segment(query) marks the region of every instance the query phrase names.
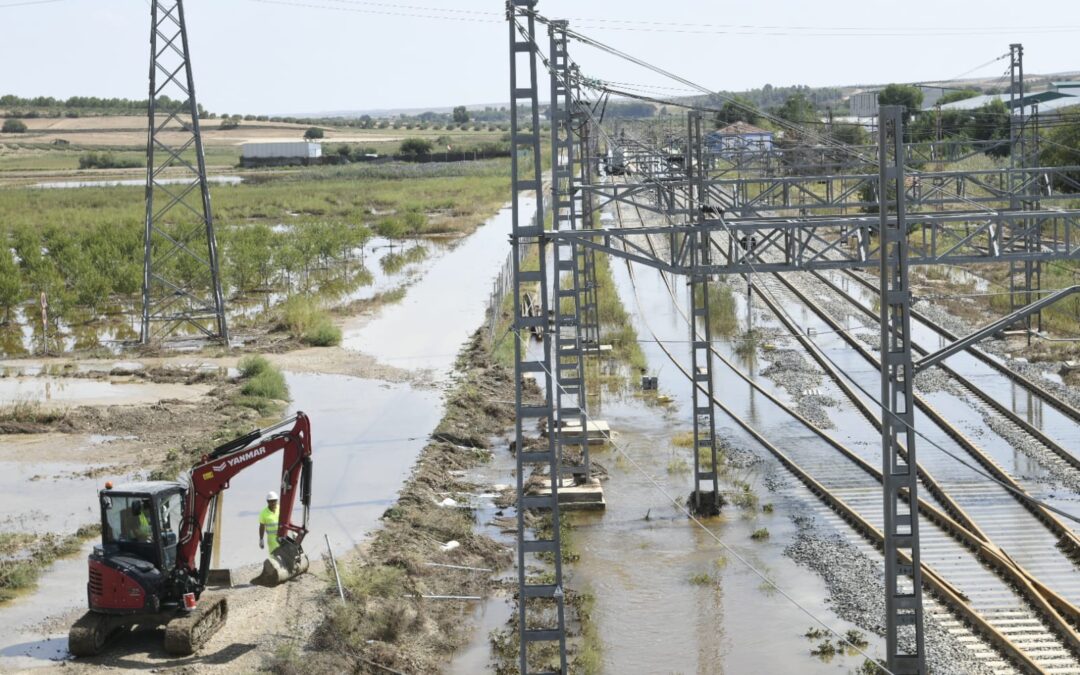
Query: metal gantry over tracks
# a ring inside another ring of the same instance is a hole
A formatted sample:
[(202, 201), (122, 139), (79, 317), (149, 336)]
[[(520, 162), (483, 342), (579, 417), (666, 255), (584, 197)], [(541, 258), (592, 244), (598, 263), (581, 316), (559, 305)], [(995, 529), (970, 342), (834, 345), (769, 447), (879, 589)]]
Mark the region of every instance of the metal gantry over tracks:
[[(1008, 169), (905, 172), (906, 164), (985, 151), (991, 144), (964, 148), (951, 139), (935, 143), (904, 143), (904, 109), (881, 106), (876, 146), (854, 147), (819, 138), (800, 149), (740, 151), (736, 158), (710, 147), (703, 135), (701, 111), (689, 112), (685, 138), (661, 145), (605, 136), (608, 156), (620, 156), (631, 179), (591, 181), (587, 171), (574, 173), (573, 166), (600, 167), (602, 129), (582, 96), (587, 88), (606, 96), (613, 91), (598, 80), (585, 78), (568, 57), (568, 23), (545, 19), (536, 12), (536, 0), (510, 0), (507, 5), (510, 34), (512, 119), (513, 247), (537, 243), (538, 269), (513, 268), (517, 311), (521, 293), (539, 286), (541, 317), (514, 316), (517, 404), (519, 616), (521, 673), (529, 673), (529, 647), (539, 641), (558, 642), (561, 672), (566, 672), (557, 479), (564, 475), (562, 433), (548, 433), (545, 452), (531, 452), (523, 433), (523, 419), (545, 417), (548, 430), (573, 417), (586, 432), (582, 355), (591, 339), (583, 329), (581, 257), (606, 254), (687, 277), (690, 294), (695, 465), (693, 503), (698, 514), (710, 514), (718, 497), (709, 296), (709, 282), (719, 275), (876, 268), (880, 269), (882, 478), (885, 521), (883, 540), (886, 580), (886, 667), (893, 673), (926, 673), (919, 532), (909, 266), (1004, 262), (1027, 273), (1013, 284), (1013, 303), (1028, 304), (1039, 296), (1037, 267), (1045, 261), (1080, 258), (1080, 210), (1043, 208), (1043, 203), (1073, 198), (1049, 186), (1076, 188), (1068, 167), (1040, 168), (1036, 155), (1019, 149), (1028, 123), (1013, 116), (1010, 150), (1019, 153)], [(546, 64), (551, 76), (553, 227), (546, 231), (542, 213), (530, 224), (522, 225), (521, 192), (542, 193), (536, 63)], [(665, 216), (667, 225), (627, 228), (589, 226), (593, 212), (618, 202)], [(551, 551), (555, 562), (555, 587), (529, 584), (526, 553)], [(522, 512), (532, 507), (551, 511), (554, 535), (550, 541), (530, 541)], [(546, 465), (553, 482), (550, 496), (526, 496), (523, 474), (530, 464)], [(546, 327), (549, 286), (556, 292), (555, 329), (537, 346), (527, 350), (523, 337), (541, 321)], [(525, 606), (538, 596), (557, 600), (556, 618), (538, 629)], [(544, 405), (532, 405), (523, 400), (523, 377), (535, 377)], [(549, 54), (545, 59), (536, 40), (536, 22), (549, 24)], [(652, 235), (672, 243), (665, 252), (640, 244), (641, 235)], [(531, 113), (531, 127), (521, 130), (518, 113)], [(553, 275), (544, 249), (552, 246)], [(1014, 71), (1023, 68), (1014, 45)], [(712, 466), (702, 466), (703, 451)]]

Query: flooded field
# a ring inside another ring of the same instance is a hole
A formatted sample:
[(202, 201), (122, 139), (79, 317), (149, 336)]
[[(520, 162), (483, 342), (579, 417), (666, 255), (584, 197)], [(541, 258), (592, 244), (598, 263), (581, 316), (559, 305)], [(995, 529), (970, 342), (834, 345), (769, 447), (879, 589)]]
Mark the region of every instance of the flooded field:
[[(314, 490), (308, 546), (314, 561), (321, 557), (327, 537), (336, 555), (353, 550), (378, 523), (383, 512), (394, 503), (399, 488), (442, 413), (442, 388), (343, 375), (285, 372), (292, 399), (287, 412), (303, 411), (313, 419)], [(387, 308), (349, 331), (346, 347), (403, 369), (422, 371), (428, 383), (445, 383), (464, 340), (484, 319), (486, 291), (506, 256), (505, 233), (508, 211), (503, 210), (468, 239), (422, 244), (424, 255), (372, 266), (371, 282), (343, 296), (342, 301), (366, 297), (404, 285), (420, 299)], [(77, 461), (82, 452), (109, 445), (111, 438), (65, 439), (66, 462), (31, 462), (21, 451), (49, 441), (0, 436), (0, 488), (20, 499), (5, 500), (0, 519), (7, 528), (62, 533), (96, 521), (96, 492), (107, 479), (117, 481), (139, 476), (108, 474), (108, 462), (98, 465)], [(85, 606), (86, 562), (82, 554), (54, 564), (41, 579), (39, 589), (0, 608), (0, 622), (15, 628), (0, 641), (0, 670), (44, 666), (66, 657), (66, 626)], [(162, 400), (203, 396), (208, 388), (201, 385), (163, 385), (51, 376), (45, 362), (23, 361), (0, 379), (0, 403), (31, 400), (58, 405), (144, 405)], [(221, 565), (233, 568), (260, 562), (265, 555), (257, 542), (257, 514), (265, 504), (265, 493), (280, 485), (280, 464), (270, 459), (235, 478), (224, 498)], [(369, 248), (368, 261), (385, 261), (404, 249), (376, 240)], [(78, 368), (108, 372), (119, 365), (140, 369), (139, 361), (107, 362)], [(432, 316), (431, 299), (443, 293), (442, 312)], [(462, 294), (445, 295), (447, 285), (461, 283)], [(400, 348), (391, 337), (395, 335), (414, 336)], [(189, 367), (202, 363), (197, 356), (187, 359)]]

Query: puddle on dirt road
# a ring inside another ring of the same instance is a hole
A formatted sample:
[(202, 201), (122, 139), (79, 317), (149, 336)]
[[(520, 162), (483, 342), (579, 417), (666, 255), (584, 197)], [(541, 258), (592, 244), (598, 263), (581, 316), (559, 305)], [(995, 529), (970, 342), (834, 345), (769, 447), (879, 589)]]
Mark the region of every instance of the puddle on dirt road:
[[(504, 208), (448, 254), (435, 261), (421, 279), (411, 288), (401, 303), (385, 308), (378, 320), (354, 330), (346, 330), (342, 344), (346, 348), (366, 353), (389, 365), (412, 370), (428, 369), (438, 373), (437, 379), (443, 378), (452, 366), (461, 345), (483, 320), (490, 285), (508, 254), (507, 234), (510, 229), (511, 210)], [(522, 203), (526, 212), (532, 211), (532, 200)]]
[[(14, 462), (2, 461), (0, 465), (0, 493), (6, 496), (0, 503), (0, 527), (5, 532), (59, 533), (72, 534), (81, 526), (98, 522), (99, 517), (96, 511), (96, 494), (103, 480), (79, 474), (98, 467), (92, 465), (69, 463)], [(28, 497), (37, 507), (27, 510), (27, 503), (20, 497)]]

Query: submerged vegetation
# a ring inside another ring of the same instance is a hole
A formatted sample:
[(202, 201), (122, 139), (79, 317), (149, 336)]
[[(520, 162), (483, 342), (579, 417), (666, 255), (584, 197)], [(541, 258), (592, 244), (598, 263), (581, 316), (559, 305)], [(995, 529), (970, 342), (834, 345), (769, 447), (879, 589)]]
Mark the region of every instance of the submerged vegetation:
[[(214, 211), (225, 293), (235, 300), (254, 295), (262, 297), (321, 293), (331, 270), (343, 269), (355, 281), (364, 282), (363, 249), (380, 228), (390, 240), (470, 231), (504, 202), (509, 180), (505, 161), (481, 161), (449, 165), (363, 165), (319, 168), (255, 179), (235, 186), (213, 188)], [(49, 307), (47, 334), (55, 337), (63, 326), (92, 321), (103, 311), (118, 313), (138, 303), (142, 284), (144, 189), (134, 187), (91, 187), (65, 190), (25, 189), (0, 190), (0, 211), (7, 216), (0, 226), (0, 323), (10, 322), (45, 296)], [(173, 279), (196, 280), (187, 256), (172, 256), (159, 271)], [(334, 344), (340, 339), (324, 320), (297, 337), (310, 344)], [(164, 228), (176, 235), (197, 225), (197, 214), (176, 208), (169, 214), (177, 220)], [(386, 262), (391, 266), (414, 262), (424, 250), (407, 249), (403, 257)]]
[(19, 592), (32, 588), (36, 583), (42, 571), (56, 560), (76, 553), (85, 541), (100, 533), (100, 525), (90, 525), (79, 528), (74, 534), (66, 536), (13, 532), (0, 532), (0, 604), (17, 596)]

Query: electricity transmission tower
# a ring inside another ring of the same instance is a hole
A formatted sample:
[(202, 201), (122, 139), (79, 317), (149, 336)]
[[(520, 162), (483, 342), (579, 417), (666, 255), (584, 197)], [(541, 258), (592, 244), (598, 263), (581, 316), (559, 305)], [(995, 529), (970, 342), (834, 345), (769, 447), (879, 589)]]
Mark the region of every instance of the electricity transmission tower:
[(151, 20), (147, 160), (143, 295), (141, 338), (143, 344), (172, 335), (182, 328), (214, 340), (229, 341), (217, 249), (183, 5), (183, 0), (152, 0)]

